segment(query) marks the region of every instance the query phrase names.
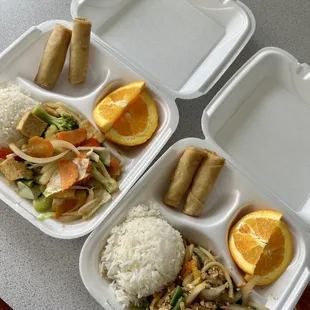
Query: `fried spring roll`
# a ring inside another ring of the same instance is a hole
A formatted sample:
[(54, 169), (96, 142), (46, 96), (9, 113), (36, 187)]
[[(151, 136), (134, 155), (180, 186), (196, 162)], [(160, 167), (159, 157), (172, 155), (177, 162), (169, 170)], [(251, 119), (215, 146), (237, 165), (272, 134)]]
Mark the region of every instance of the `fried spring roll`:
[(69, 82), (72, 84), (80, 84), (85, 82), (88, 69), (89, 52), (90, 42), (91, 28), (92, 24), (87, 19), (83, 18), (75, 18), (73, 21), (73, 26), (70, 53), (69, 78)]
[(196, 171), (198, 168), (201, 161), (205, 154), (204, 150), (197, 149), (193, 147), (190, 147), (185, 150), (180, 159), (176, 167), (171, 176), (171, 181), (170, 186), (168, 191), (164, 197), (164, 203), (170, 206), (177, 207), (180, 205), (186, 193), (189, 188)]
[(206, 156), (201, 163), (194, 177), (189, 193), (188, 193), (183, 212), (184, 213), (191, 216), (200, 216), (203, 210), (205, 202), (211, 192), (216, 181), (225, 163), (225, 159), (220, 156), (214, 152), (206, 150)]
[(39, 69), (34, 81), (36, 84), (46, 89), (52, 89), (55, 85), (62, 71), (65, 61), (68, 48), (70, 43), (71, 37), (71, 31), (65, 27), (59, 24), (56, 24), (50, 37), (46, 45), (44, 53), (40, 64)]

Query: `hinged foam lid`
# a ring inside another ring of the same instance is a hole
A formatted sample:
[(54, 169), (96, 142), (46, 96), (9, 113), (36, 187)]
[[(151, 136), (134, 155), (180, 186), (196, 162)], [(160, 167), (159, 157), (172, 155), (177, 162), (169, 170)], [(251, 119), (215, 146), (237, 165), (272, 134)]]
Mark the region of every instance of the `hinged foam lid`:
[(202, 124), (205, 135), (212, 140), (215, 145), (224, 151), (231, 162), (235, 164), (257, 184), (263, 189), (274, 195), (280, 203), (285, 204), (289, 212), (296, 214), (309, 226), (310, 222), (310, 94), (310, 67), (306, 64), (301, 64), (292, 56), (283, 50), (274, 48), (266, 48), (257, 53), (224, 87), (204, 112)]
[(93, 25), (92, 31), (101, 39), (103, 45), (114, 52), (125, 62), (158, 87), (170, 92), (174, 97), (185, 98), (193, 98), (205, 93), (211, 88), (237, 56), (253, 34), (255, 27), (255, 20), (250, 10), (242, 2), (231, 0), (139, 0), (73, 0), (71, 8), (72, 17), (85, 17), (92, 21)]

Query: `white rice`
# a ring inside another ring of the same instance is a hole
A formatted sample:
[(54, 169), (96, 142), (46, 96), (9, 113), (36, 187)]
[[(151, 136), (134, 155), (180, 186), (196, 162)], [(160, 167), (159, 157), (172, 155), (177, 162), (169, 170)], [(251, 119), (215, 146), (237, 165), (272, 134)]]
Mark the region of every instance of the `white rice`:
[(0, 83), (0, 148), (8, 148), (9, 143), (17, 141), (21, 136), (16, 130), (16, 127), (23, 114), (27, 111), (31, 110), (36, 105), (40, 103), (30, 97), (30, 93), (18, 85), (13, 84), (9, 83)]
[(140, 298), (148, 296), (160, 291), (170, 282), (175, 280), (179, 272), (183, 262), (185, 250), (181, 234), (176, 230), (166, 221), (160, 217), (159, 209), (153, 206), (140, 205), (131, 209), (128, 214), (126, 221), (120, 225), (113, 228), (101, 257), (102, 267), (108, 278), (113, 280), (112, 284), (117, 300), (124, 306), (128, 306), (131, 304), (138, 305)]

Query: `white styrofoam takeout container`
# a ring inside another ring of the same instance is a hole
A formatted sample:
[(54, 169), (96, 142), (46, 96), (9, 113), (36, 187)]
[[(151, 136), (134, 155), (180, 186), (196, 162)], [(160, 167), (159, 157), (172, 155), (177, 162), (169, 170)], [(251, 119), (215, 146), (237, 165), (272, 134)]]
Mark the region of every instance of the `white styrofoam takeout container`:
[[(294, 252), (292, 261), (287, 269), (279, 279), (268, 286), (255, 288), (253, 295), (254, 300), (273, 310), (292, 310), (297, 302), (310, 279), (309, 197), (310, 189), (310, 121), (310, 66), (301, 64), (292, 56), (283, 50), (275, 48), (267, 48), (260, 51), (241, 68), (216, 96), (204, 111), (201, 121), (205, 139), (189, 138), (178, 141), (156, 162), (131, 190), (115, 209), (111, 212), (85, 242), (80, 255), (80, 273), (83, 281), (90, 294), (106, 309), (122, 309), (116, 300), (108, 280), (100, 276), (99, 265), (99, 257), (112, 228), (123, 221), (129, 208), (141, 203), (156, 202), (160, 207), (163, 216), (185, 236), (213, 251), (230, 271), (236, 283), (241, 284), (243, 279), (229, 252), (227, 244), (227, 234), (231, 225), (243, 215), (251, 211), (264, 208), (271, 208), (283, 212), (283, 219), (288, 225), (292, 233), (294, 244)], [(165, 206), (162, 201), (163, 197), (169, 186), (170, 173), (184, 150), (188, 146), (212, 149), (226, 158), (227, 162), (223, 169), (207, 202), (202, 216), (198, 218), (189, 217), (178, 210)]]
[(19, 197), (7, 184), (3, 177), (0, 180), (0, 198), (26, 219), (42, 231), (51, 236), (64, 239), (76, 238), (84, 235), (95, 229), (110, 211), (114, 209), (163, 147), (177, 127), (179, 118), (177, 107), (175, 103), (175, 98), (193, 98), (206, 93), (219, 78), (252, 36), (255, 26), (255, 20), (249, 9), (240, 2), (215, 0), (202, 1), (198, 0), (171, 0), (167, 1), (157, 0), (126, 0), (82, 1), (73, 1), (71, 9), (73, 16), (83, 15), (93, 22), (93, 31), (97, 34), (92, 34), (89, 67), (87, 79), (83, 85), (75, 86), (70, 85), (67, 80), (68, 70), (68, 58), (62, 74), (53, 91), (44, 90), (33, 83), (46, 43), (55, 24), (59, 23), (71, 29), (71, 23), (64, 21), (48, 21), (30, 29), (0, 55), (0, 82), (9, 81), (19, 84), (31, 92), (32, 96), (39, 101), (60, 101), (79, 109), (90, 121), (95, 100), (99, 93), (113, 82), (124, 84), (139, 79), (145, 80), (150, 91), (158, 105), (160, 121), (159, 128), (149, 142), (139, 147), (121, 150), (109, 144), (115, 152), (121, 152), (126, 160), (125, 171), (120, 180), (120, 191), (114, 195), (112, 202), (102, 207), (91, 220), (64, 225), (54, 220), (39, 222), (36, 218), (38, 214), (33, 208), (30, 202)]

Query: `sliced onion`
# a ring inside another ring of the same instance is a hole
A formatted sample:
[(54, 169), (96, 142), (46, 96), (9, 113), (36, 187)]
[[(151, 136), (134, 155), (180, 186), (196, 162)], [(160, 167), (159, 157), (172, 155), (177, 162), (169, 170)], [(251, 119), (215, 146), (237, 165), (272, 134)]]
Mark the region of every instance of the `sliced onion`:
[[(88, 157), (92, 160), (96, 162), (99, 162), (100, 158), (98, 154), (94, 152), (94, 149), (92, 148), (86, 153)], [(78, 150), (82, 150), (80, 149), (78, 148)]]
[(190, 274), (183, 280), (182, 284), (184, 287), (191, 283), (193, 280), (194, 282), (194, 277), (192, 273)]
[(226, 283), (220, 286), (213, 288), (208, 289), (204, 289), (200, 292), (199, 296), (202, 300), (211, 301), (217, 300), (220, 296), (222, 292), (224, 292), (227, 287), (228, 287), (228, 283), (226, 281)]
[(85, 215), (85, 210), (89, 210), (87, 209), (95, 203), (100, 203), (100, 199), (98, 198), (94, 198), (96, 199), (91, 200), (83, 205), (78, 211), (78, 212), (81, 216)]
[(198, 246), (198, 249), (203, 253), (210, 259), (208, 260), (215, 261), (216, 261), (215, 257), (207, 250), (200, 246)]
[(57, 163), (53, 162), (45, 165), (44, 165), (40, 171), (41, 174), (43, 174), (48, 170), (52, 168), (50, 167), (53, 167), (57, 165)]
[(47, 184), (50, 180), (54, 174), (57, 170), (58, 169), (57, 164), (56, 162), (55, 165), (50, 166), (48, 170), (47, 170), (42, 174), (38, 180), (39, 184), (46, 185), (47, 185)]
[(89, 157), (90, 159), (96, 162), (99, 162), (100, 158), (99, 155), (94, 152), (90, 154)]
[[(94, 192), (94, 196), (99, 197), (89, 201), (87, 199), (86, 204), (84, 204), (78, 211), (78, 213), (82, 215), (82, 219), (85, 220), (91, 217), (102, 205), (106, 203), (112, 198), (110, 194), (106, 191), (104, 190), (102, 194), (101, 195), (96, 193), (96, 195)], [(91, 196), (91, 192), (89, 192), (89, 197)]]
[(258, 278), (254, 276), (241, 288), (242, 298), (242, 305), (245, 306), (248, 304), (250, 297), (250, 295), (258, 280)]
[(220, 268), (221, 269), (223, 273), (225, 278), (229, 285), (229, 296), (230, 298), (234, 298), (234, 293), (233, 284), (230, 276), (228, 271), (222, 264), (218, 262), (214, 262), (212, 261), (204, 266), (201, 271), (203, 272), (207, 272), (211, 267), (215, 267), (215, 266)]
[(30, 156), (25, 153), (20, 149), (13, 143), (9, 144), (10, 149), (19, 157), (29, 162), (39, 164), (47, 164), (57, 160), (61, 158), (69, 152), (70, 151), (66, 151), (59, 154), (55, 156), (44, 158), (38, 158)]
[(86, 153), (88, 157), (92, 154), (94, 150), (93, 149), (92, 147), (87, 153)]
[(187, 262), (191, 260), (193, 253), (194, 246), (195, 245), (191, 244), (190, 245), (186, 247), (185, 252), (185, 256), (184, 261)]
[(72, 151), (78, 156), (80, 155), (80, 152), (78, 150), (73, 144), (63, 140), (52, 140), (50, 141), (54, 148), (62, 147), (68, 149)]
[(62, 215), (59, 219), (60, 222), (65, 223), (72, 222), (77, 220), (81, 218), (82, 216), (76, 211), (71, 211), (73, 212), (68, 212)]
[(188, 307), (193, 303), (195, 299), (200, 293), (200, 292), (206, 288), (206, 284), (207, 283), (203, 282), (202, 283), (195, 287), (186, 298), (185, 300), (185, 304), (187, 308)]
[(89, 188), (88, 196), (86, 202), (87, 203), (94, 199), (95, 195), (93, 188), (91, 188), (90, 190)]

